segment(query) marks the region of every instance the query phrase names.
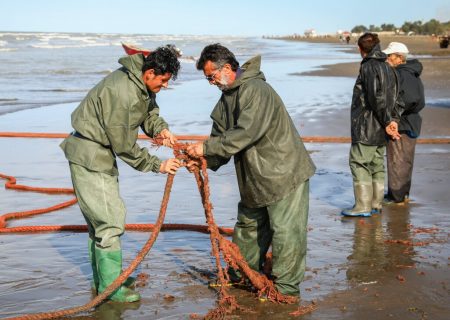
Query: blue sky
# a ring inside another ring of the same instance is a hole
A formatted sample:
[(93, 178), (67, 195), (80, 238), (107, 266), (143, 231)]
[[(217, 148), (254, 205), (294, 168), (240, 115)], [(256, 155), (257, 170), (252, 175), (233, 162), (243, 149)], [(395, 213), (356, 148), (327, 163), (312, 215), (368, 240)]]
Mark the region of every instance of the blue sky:
[(340, 0), (218, 0), (84, 0), (23, 0), (17, 1), (0, 0), (0, 31), (86, 32), (116, 33), (169, 34), (222, 35), (277, 35), (303, 33), (305, 29), (313, 28), (319, 33), (333, 33), (337, 30), (348, 30), (357, 25), (380, 25), (384, 23), (392, 23), (399, 27), (406, 21), (421, 20), (425, 22), (433, 18), (443, 21), (450, 21), (450, 0), (378, 0), (374, 1)]

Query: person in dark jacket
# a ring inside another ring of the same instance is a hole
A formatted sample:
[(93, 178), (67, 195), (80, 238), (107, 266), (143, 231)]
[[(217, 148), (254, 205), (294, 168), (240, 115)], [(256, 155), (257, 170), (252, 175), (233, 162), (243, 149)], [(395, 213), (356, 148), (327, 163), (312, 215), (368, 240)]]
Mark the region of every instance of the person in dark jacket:
[[(205, 141), (190, 145), (187, 150), (192, 157), (206, 156), (208, 167), (214, 170), (225, 164), (233, 157), (237, 176), (241, 199), (238, 205), (238, 215), (234, 230), (233, 240), (252, 269), (262, 272), (266, 254), (271, 244), (273, 257), (272, 274), (276, 287), (284, 295), (299, 296), (299, 285), (305, 273), (307, 224), (309, 204), (309, 178), (315, 173), (315, 167), (281, 99), (275, 91), (265, 80), (264, 74), (260, 71), (261, 57), (257, 55), (240, 67), (233, 53), (220, 44), (212, 44), (204, 48), (197, 63), (197, 69), (202, 71), (211, 85), (215, 85), (223, 92), (211, 115), (213, 122), (211, 136)], [(238, 280), (239, 274), (231, 271), (234, 280)]]
[(380, 51), (379, 39), (377, 35), (372, 33), (365, 33), (358, 40), (358, 46), (362, 59), (359, 73), (353, 91), (351, 110), (351, 135), (352, 143), (350, 151), (349, 162), (353, 180), (355, 204), (352, 208), (342, 210), (341, 215), (354, 217), (359, 216), (367, 217), (381, 211), (384, 194), (384, 179), (385, 175), (384, 162), (384, 156), (386, 140), (386, 132), (393, 139), (399, 139), (398, 128), (398, 81), (394, 70), (385, 62), (387, 56)]
[(400, 92), (404, 105), (404, 109), (400, 119), (398, 130), (401, 135), (401, 139), (388, 141), (387, 152), (388, 192), (384, 200), (384, 204), (401, 203), (408, 199), (411, 186), (412, 174), (416, 142), (417, 138), (420, 134), (422, 119), (419, 113), (425, 106), (424, 88), (420, 78), (423, 68), (421, 63), (416, 59), (406, 59), (409, 53), (408, 49), (403, 43), (395, 42), (391, 42), (383, 52), (388, 56), (387, 61), (397, 72), (400, 82)]
[[(161, 160), (157, 157), (149, 154), (147, 149), (139, 147), (137, 140), (140, 127), (148, 137), (162, 136), (165, 145), (173, 145), (177, 139), (168, 129), (168, 125), (159, 115), (159, 108), (155, 100), (156, 94), (163, 88), (167, 88), (169, 79), (176, 78), (180, 65), (175, 52), (167, 47), (159, 47), (145, 58), (141, 53), (119, 59), (121, 67), (106, 77), (92, 89), (72, 114), (72, 125), (75, 131), (62, 142), (61, 146), (69, 163), (72, 181), (79, 206), (88, 226), (89, 235), (88, 244), (89, 256), (93, 273), (93, 289), (100, 294), (122, 273), (122, 254), (120, 238), (124, 232), (126, 211), (123, 201), (120, 197), (116, 156), (138, 171), (174, 174), (181, 164), (177, 159)], [(140, 294), (130, 288), (135, 281), (131, 276), (123, 285), (109, 296), (111, 300), (121, 302), (133, 302), (140, 299)]]

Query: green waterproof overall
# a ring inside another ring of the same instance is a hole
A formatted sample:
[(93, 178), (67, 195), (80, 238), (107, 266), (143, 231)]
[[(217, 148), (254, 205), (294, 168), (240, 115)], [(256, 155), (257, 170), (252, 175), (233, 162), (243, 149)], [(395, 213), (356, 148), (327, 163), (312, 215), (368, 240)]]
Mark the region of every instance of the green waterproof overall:
[(385, 173), (384, 164), (384, 155), (386, 147), (384, 145), (378, 146), (367, 145), (360, 143), (353, 143), (351, 146), (349, 158), (349, 163), (354, 183), (371, 184), (374, 182), (379, 182), (384, 184)]
[(122, 199), (119, 192), (118, 176), (110, 175), (105, 173), (93, 171), (74, 163), (70, 163), (70, 168), (72, 181), (79, 206), (88, 226), (89, 236), (100, 247), (112, 251), (121, 250), (120, 236), (124, 233), (126, 210)]
[[(104, 173), (90, 170), (84, 167), (70, 162), (70, 168), (72, 181), (80, 209), (87, 223), (89, 234), (88, 249), (90, 261), (93, 272), (93, 278), (92, 289), (98, 292), (102, 292), (119, 276), (122, 271), (122, 254), (120, 236), (124, 233), (126, 210), (122, 199), (119, 193), (118, 177)], [(133, 302), (140, 299), (139, 294), (128, 288), (133, 286), (135, 281), (134, 277), (129, 277), (120, 288), (113, 292), (109, 299), (121, 302)]]
[[(142, 78), (142, 69), (144, 62), (144, 56), (140, 54), (123, 57), (119, 60), (121, 67), (107, 76), (94, 87), (71, 115), (74, 131), (60, 145), (69, 161), (72, 180), (79, 206), (88, 225), (89, 233), (89, 248), (94, 280), (94, 288), (100, 293), (117, 278), (122, 270), (122, 254), (120, 237), (124, 232), (126, 210), (119, 193), (118, 172), (116, 157), (122, 160), (133, 168), (142, 172), (159, 172), (161, 161), (158, 157), (150, 154), (146, 148), (141, 148), (137, 142), (139, 128), (149, 137), (154, 137), (169, 126), (160, 115), (155, 94), (148, 90)], [(128, 288), (133, 281), (130, 277), (120, 288), (109, 297), (112, 301), (131, 302), (139, 300), (139, 294)]]
[(234, 229), (233, 242), (237, 244), (242, 254), (252, 269), (262, 271), (266, 254), (271, 244), (273, 258), (272, 273), (276, 287), (282, 294), (295, 296), (299, 296), (299, 284), (303, 279), (305, 271), (307, 240), (307, 225), (309, 205), (309, 180), (300, 185), (285, 198), (273, 204), (259, 208), (248, 208), (239, 202), (237, 222)]

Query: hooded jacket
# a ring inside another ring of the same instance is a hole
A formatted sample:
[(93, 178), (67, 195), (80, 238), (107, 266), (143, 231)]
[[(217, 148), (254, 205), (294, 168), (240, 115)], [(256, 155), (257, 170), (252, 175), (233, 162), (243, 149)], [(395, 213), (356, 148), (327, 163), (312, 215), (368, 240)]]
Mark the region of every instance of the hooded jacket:
[(398, 95), (399, 86), (396, 73), (393, 68), (386, 63), (386, 55), (380, 51), (380, 46), (376, 45), (370, 53), (362, 60), (358, 77), (354, 86), (351, 109), (351, 133), (352, 143), (360, 143), (375, 146), (381, 146), (386, 144), (385, 128), (390, 122), (394, 120), (398, 121), (400, 110)]
[(421, 63), (415, 59), (411, 60), (407, 60), (405, 64), (401, 64), (396, 67), (396, 70), (399, 76), (400, 84), (400, 95), (404, 103), (404, 110), (401, 116), (399, 126), (399, 132), (406, 133), (413, 138), (417, 138), (420, 134), (422, 119), (419, 113), (424, 107), (425, 105), (424, 89), (423, 84), (420, 78), (423, 68)]
[(251, 59), (242, 66), (240, 74), (228, 88), (224, 89), (220, 99), (213, 110), (211, 116), (213, 123), (211, 135), (204, 143), (204, 151), (210, 168), (216, 170), (233, 156), (242, 203), (246, 206), (253, 208), (266, 206), (283, 199), (314, 174), (315, 167), (281, 99), (272, 87), (266, 83), (264, 75), (260, 70), (261, 57), (257, 56)]
[(157, 157), (150, 155), (146, 148), (142, 148), (137, 144), (138, 132), (140, 126), (147, 136), (153, 137), (169, 126), (159, 115), (159, 108), (155, 100), (155, 94), (148, 91), (142, 79), (143, 56), (139, 54), (129, 56), (123, 57), (118, 62), (123, 66), (111, 73), (93, 88), (71, 115), (72, 126), (77, 132), (67, 137), (60, 145), (69, 161), (95, 171), (102, 172), (113, 175), (118, 175), (116, 156), (137, 170), (145, 172), (151, 171), (158, 172), (162, 161)]

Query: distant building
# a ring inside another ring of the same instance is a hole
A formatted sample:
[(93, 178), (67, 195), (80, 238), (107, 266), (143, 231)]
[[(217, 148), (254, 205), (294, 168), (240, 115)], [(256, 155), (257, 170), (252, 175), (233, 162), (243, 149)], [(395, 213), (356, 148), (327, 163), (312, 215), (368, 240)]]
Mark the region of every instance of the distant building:
[(304, 31), (305, 38), (306, 37), (317, 37), (317, 33), (316, 33), (315, 29), (308, 29)]

